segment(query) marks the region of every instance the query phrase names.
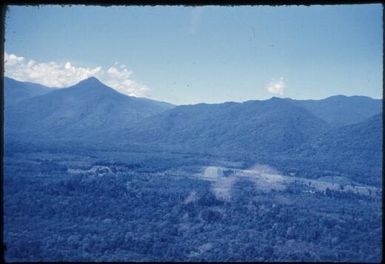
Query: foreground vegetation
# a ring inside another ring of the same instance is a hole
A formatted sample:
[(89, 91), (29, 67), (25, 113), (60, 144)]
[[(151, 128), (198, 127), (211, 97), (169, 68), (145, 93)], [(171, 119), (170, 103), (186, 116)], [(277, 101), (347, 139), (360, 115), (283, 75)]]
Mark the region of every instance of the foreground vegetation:
[(160, 173), (151, 168), (151, 164), (121, 163), (117, 165), (112, 163), (93, 171), (89, 169), (100, 163), (93, 160), (85, 162), (75, 159), (65, 161), (65, 157), (58, 157), (62, 162), (40, 159), (28, 159), (14, 158), (5, 162), (4, 183), (4, 241), (6, 245), (6, 261), (211, 261), (336, 261), (379, 262), (381, 258), (381, 195), (367, 196), (337, 191), (309, 192), (294, 183), (284, 190), (265, 192), (249, 180), (240, 180), (233, 186), (230, 200), (219, 200), (212, 192), (210, 182), (182, 177), (174, 177)]

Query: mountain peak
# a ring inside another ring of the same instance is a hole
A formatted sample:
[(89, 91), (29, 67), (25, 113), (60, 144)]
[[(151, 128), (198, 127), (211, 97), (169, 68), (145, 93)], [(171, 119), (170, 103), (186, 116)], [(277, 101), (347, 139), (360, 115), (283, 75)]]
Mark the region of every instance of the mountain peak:
[(269, 99), (267, 100), (276, 101), (283, 101), (286, 99), (279, 97), (274, 96)]
[(90, 77), (86, 79), (85, 79), (74, 85), (69, 88), (73, 88), (78, 91), (89, 92), (96, 93), (94, 92), (103, 93), (118, 93), (116, 90), (106, 85), (94, 77)]
[(102, 85), (104, 84), (95, 77), (92, 76), (79, 82), (79, 84), (90, 84), (94, 85), (98, 84), (98, 85), (102, 84)]

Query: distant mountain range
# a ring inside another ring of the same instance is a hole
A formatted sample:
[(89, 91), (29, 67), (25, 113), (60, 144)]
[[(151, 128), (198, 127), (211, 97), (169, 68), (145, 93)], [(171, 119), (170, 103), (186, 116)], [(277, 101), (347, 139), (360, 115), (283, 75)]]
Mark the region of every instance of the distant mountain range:
[(254, 100), (241, 103), (229, 102), (218, 104), (203, 104), (175, 106), (167, 103), (141, 98), (126, 96), (103, 84), (95, 78), (90, 78), (68, 88), (54, 89), (35, 84), (4, 78), (5, 112), (5, 144), (29, 143), (62, 144), (89, 147), (106, 147), (129, 151), (138, 148), (150, 151), (176, 151), (184, 153), (211, 154), (251, 161), (263, 161), (277, 164), (280, 169), (300, 167), (310, 171), (319, 166), (323, 169), (328, 166), (336, 170), (365, 175), (367, 183), (378, 184), (380, 179), (382, 155), (382, 100), (361, 96), (334, 96), (321, 100), (300, 100), (273, 98), (266, 100)]
[(335, 95), (322, 100), (290, 100), (295, 104), (304, 108), (325, 121), (330, 125), (334, 127), (353, 124), (363, 121), (377, 113), (382, 112), (382, 100), (378, 99), (374, 99), (364, 96), (351, 96)]
[(20, 82), (10, 78), (4, 77), (4, 98), (6, 98), (4, 101), (5, 107), (15, 104), (26, 99), (45, 94), (53, 90), (52, 88), (46, 87), (42, 85), (28, 82)]
[[(68, 88), (57, 89), (47, 92), (47, 87), (32, 85), (5, 78), (5, 101), (10, 101), (5, 111), (5, 129), (6, 135), (31, 140), (37, 139), (42, 137), (46, 140), (69, 140), (74, 139), (91, 141), (97, 136), (103, 137), (110, 131), (129, 127), (135, 122), (174, 107), (173, 105), (144, 98), (131, 97), (120, 93), (109, 87), (92, 77)], [(17, 94), (11, 90), (18, 90)], [(33, 94), (31, 90), (37, 90)], [(10, 100), (8, 96), (14, 96)], [(13, 86), (8, 86), (9, 82)]]
[(123, 135), (127, 138), (134, 138), (138, 142), (155, 146), (162, 144), (183, 151), (207, 152), (219, 154), (226, 153), (232, 153), (264, 156), (282, 152), (299, 145), (321, 132), (329, 128), (327, 123), (308, 111), (301, 108), (284, 99), (274, 98), (264, 101), (250, 101), (242, 103), (202, 104), (183, 106), (178, 106), (170, 110), (148, 118), (136, 126), (128, 129)]

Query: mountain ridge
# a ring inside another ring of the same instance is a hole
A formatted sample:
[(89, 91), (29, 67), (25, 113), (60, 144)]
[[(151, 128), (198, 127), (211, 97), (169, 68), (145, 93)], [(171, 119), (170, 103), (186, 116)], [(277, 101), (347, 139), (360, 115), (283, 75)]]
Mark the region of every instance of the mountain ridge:
[(375, 99), (365, 96), (351, 96), (337, 95), (318, 100), (297, 100), (289, 99), (299, 106), (304, 108), (326, 121), (330, 126), (337, 127), (357, 123), (358, 123), (382, 111), (382, 99)]
[[(113, 150), (132, 151), (193, 153), (204, 156), (211, 155), (226, 157), (230, 160), (240, 160), (253, 164), (258, 161), (278, 167), (284, 171), (294, 168), (302, 168), (311, 175), (319, 175), (325, 167), (351, 174), (354, 179), (360, 181), (359, 175), (365, 175), (362, 181), (377, 185), (381, 169), (382, 118), (382, 101), (358, 96), (354, 97), (337, 96), (318, 101), (301, 101), (285, 98), (274, 97), (267, 100), (249, 100), (241, 103), (229, 102), (218, 104), (199, 104), (174, 106), (166, 103), (144, 98), (130, 97), (117, 92), (96, 79), (90, 78), (70, 87), (56, 90), (29, 98), (7, 107), (5, 114), (4, 130), (6, 147), (15, 144), (34, 144), (38, 146), (44, 145), (61, 148), (61, 146), (81, 148), (105, 148)], [(4, 101), (10, 100), (7, 94)]]
[[(118, 126), (129, 126), (134, 121), (173, 107), (171, 104), (133, 97), (122, 94), (103, 84), (95, 78), (91, 78), (82, 81), (75, 85), (65, 88), (52, 91), (48, 93), (30, 98), (21, 103), (10, 106), (5, 117), (5, 130), (6, 134), (23, 134), (30, 138), (34, 136), (42, 136), (53, 139), (59, 136), (65, 137), (81, 137), (86, 139), (88, 136), (92, 137), (92, 133), (102, 134), (111, 129)], [(91, 133), (86, 130), (92, 129)]]
[(4, 77), (3, 83), (4, 87), (4, 97), (8, 99), (3, 101), (6, 108), (11, 105), (30, 98), (48, 93), (54, 90), (56, 88), (51, 88), (43, 85), (29, 82), (21, 82), (8, 77)]

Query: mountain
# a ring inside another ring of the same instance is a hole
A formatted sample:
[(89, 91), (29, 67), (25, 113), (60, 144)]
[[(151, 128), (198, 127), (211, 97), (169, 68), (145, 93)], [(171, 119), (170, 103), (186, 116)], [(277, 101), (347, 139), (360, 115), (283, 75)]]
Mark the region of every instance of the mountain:
[(290, 100), (296, 105), (304, 108), (315, 115), (324, 120), (330, 125), (335, 127), (353, 124), (361, 122), (372, 116), (373, 116), (382, 112), (382, 99), (374, 99), (364, 96), (350, 96), (336, 95), (338, 96), (333, 96), (320, 100)]
[(20, 102), (26, 99), (45, 94), (53, 90), (53, 89), (42, 85), (28, 82), (21, 82), (4, 76), (4, 97), (7, 100), (4, 100), (5, 108), (9, 106)]
[[(179, 106), (151, 117), (142, 120), (139, 124), (119, 133), (121, 137), (117, 134), (115, 138), (123, 144), (128, 143), (135, 143), (140, 146), (148, 146), (147, 150), (175, 151), (184, 153), (211, 154), (241, 160), (246, 164), (263, 163), (277, 168), (287, 174), (293, 169), (302, 177), (317, 178), (327, 175), (342, 175), (357, 182), (374, 185), (378, 185), (381, 178), (382, 158), (382, 116), (381, 112), (362, 121), (353, 124), (336, 126), (327, 122), (304, 107), (298, 105), (296, 101), (287, 99), (273, 98), (265, 101), (249, 101), (242, 103), (203, 104)], [(356, 98), (352, 98), (353, 104), (357, 104)], [(353, 113), (358, 121), (360, 115)], [(343, 117), (334, 117), (338, 119), (343, 120)]]
[[(382, 149), (382, 116), (381, 105), (382, 101), (360, 96), (335, 96), (320, 100), (298, 100), (275, 98), (261, 101), (255, 100), (240, 103), (230, 102), (219, 104), (203, 104), (175, 106), (162, 102), (141, 98), (126, 96), (103, 84), (95, 78), (90, 78), (68, 88), (57, 89), (44, 93), (42, 87), (18, 82), (14, 80), (5, 80), (5, 85), (27, 87), (28, 95), (13, 104), (9, 91), (5, 93), (5, 100), (8, 104), (5, 113), (5, 142), (7, 146), (14, 144), (33, 143), (38, 147), (45, 145), (59, 149), (63, 147), (88, 149), (96, 147), (127, 151), (147, 151), (153, 153), (159, 151), (165, 155), (171, 152), (190, 154), (200, 157), (207, 155), (221, 156), (228, 160), (236, 160), (250, 165), (257, 162), (275, 167), (286, 174), (293, 170), (305, 177), (316, 178), (324, 176), (327, 170), (333, 175), (344, 173), (344, 177), (363, 183), (378, 185), (381, 173)], [(11, 87), (5, 87), (6, 92)]]
[(232, 154), (260, 156), (268, 156), (294, 148), (318, 134), (328, 129), (327, 123), (309, 112), (284, 99), (273, 98), (265, 101), (249, 101), (242, 103), (203, 104), (179, 106), (144, 120), (136, 126), (132, 127), (123, 133), (122, 141), (131, 139), (137, 143), (150, 145), (154, 147), (161, 146), (165, 149), (171, 149), (188, 152), (216, 153), (222, 155)]
[[(22, 101), (9, 107), (9, 110), (5, 117), (5, 133), (10, 138), (14, 137), (29, 141), (45, 139), (46, 140), (65, 141), (74, 139), (88, 141), (103, 140), (104, 136), (113, 131), (131, 126), (134, 122), (146, 117), (162, 112), (173, 107), (171, 104), (150, 100), (149, 99), (126, 96), (103, 84), (94, 77), (82, 81), (75, 85), (68, 88), (58, 89), (43, 95), (33, 97)], [(6, 94), (5, 101), (11, 100)]]
[(320, 163), (324, 163), (332, 167), (338, 168), (342, 171), (349, 174), (349, 177), (354, 179), (359, 182), (364, 182), (368, 184), (372, 184), (379, 185), (381, 180), (382, 164), (383, 128), (382, 114), (378, 114), (365, 120), (365, 121), (355, 124), (332, 129), (319, 135), (310, 142), (301, 147), (302, 151), (297, 156), (303, 160), (310, 159), (316, 160)]

